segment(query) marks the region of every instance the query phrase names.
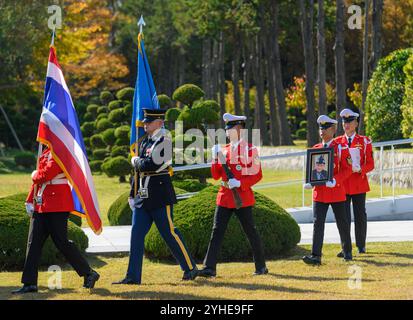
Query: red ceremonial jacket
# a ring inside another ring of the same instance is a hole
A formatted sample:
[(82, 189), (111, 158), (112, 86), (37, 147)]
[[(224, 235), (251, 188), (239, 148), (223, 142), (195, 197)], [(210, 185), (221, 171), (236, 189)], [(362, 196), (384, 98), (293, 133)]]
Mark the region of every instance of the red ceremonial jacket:
[[(346, 192), (344, 184), (345, 180), (351, 175), (352, 169), (350, 163), (350, 155), (347, 148), (341, 147), (339, 148), (338, 144), (333, 140), (329, 147), (334, 148), (334, 168), (333, 177), (336, 181), (336, 186), (333, 188), (329, 188), (324, 185), (315, 186), (313, 190), (313, 200), (317, 202), (328, 203), (341, 202), (346, 200)], [(323, 148), (323, 143), (319, 143), (312, 148)]]
[[(262, 171), (257, 148), (251, 144), (244, 141), (245, 140), (240, 140), (239, 144), (235, 147), (235, 152), (231, 150), (231, 144), (225, 145), (222, 149), (230, 168), (234, 175), (234, 178), (239, 180), (241, 184), (239, 188), (237, 188), (243, 203), (243, 207), (253, 206), (255, 203), (254, 195), (251, 187), (262, 179)], [(235, 204), (231, 190), (222, 184), (217, 195), (216, 204), (223, 207), (230, 208), (235, 208)], [(222, 179), (225, 183), (228, 179), (222, 166), (217, 159), (212, 163), (211, 170), (212, 176), (215, 180)]]
[[(48, 183), (44, 189), (42, 197), (42, 205), (35, 205), (35, 211), (40, 213), (55, 212), (69, 212), (74, 210), (73, 200), (69, 184), (53, 184), (53, 180), (56, 176), (64, 174), (62, 170), (56, 161), (53, 159), (49, 149), (46, 149), (42, 154), (39, 160), (39, 164), (37, 172), (32, 178), (33, 184), (26, 200), (27, 203), (33, 203), (34, 185), (37, 185), (37, 191), (41, 190), (43, 184)], [(61, 178), (60, 181), (66, 178)]]
[[(356, 134), (351, 144), (350, 148), (358, 148), (360, 151), (360, 161), (361, 173), (352, 173), (348, 179), (344, 183), (346, 189), (346, 193), (350, 195), (365, 193), (371, 190), (370, 189), (367, 174), (374, 169), (374, 162), (372, 145), (372, 141), (367, 137), (360, 135)], [(348, 146), (347, 136), (343, 135), (336, 138), (335, 141), (343, 146)]]

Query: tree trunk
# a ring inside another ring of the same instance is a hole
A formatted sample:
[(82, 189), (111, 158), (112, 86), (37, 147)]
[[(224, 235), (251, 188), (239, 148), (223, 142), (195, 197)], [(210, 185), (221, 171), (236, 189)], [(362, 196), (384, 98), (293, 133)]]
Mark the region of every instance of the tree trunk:
[(210, 71), (211, 65), (210, 67), (211, 59), (211, 40), (209, 39), (205, 39), (203, 40), (202, 55), (202, 83), (203, 89), (205, 92), (205, 96), (208, 97), (210, 96), (210, 85), (211, 75)]
[(307, 110), (306, 114), (307, 120), (307, 142), (308, 146), (312, 146), (317, 143), (319, 139), (317, 125), (316, 121), (315, 102), (314, 90), (315, 86), (314, 56), (314, 53), (312, 37), (313, 36), (312, 27), (314, 4), (313, 0), (309, 0), (309, 8), (307, 9), (305, 4), (305, 0), (299, 0), (300, 8), (300, 15), (302, 35), (304, 52), (306, 81), (305, 90), (307, 105)]
[(325, 37), (325, 27), (324, 0), (318, 0), (318, 13), (317, 34), (317, 38), (318, 46), (317, 44), (318, 54), (318, 87), (319, 91), (318, 106), (318, 114), (320, 115), (328, 113), (327, 107), (326, 88), (326, 60)]
[(239, 72), (240, 54), (240, 50), (237, 49), (240, 47), (240, 37), (236, 35), (235, 40), (234, 59), (232, 62), (232, 77), (233, 87), (234, 109), (234, 114), (239, 115), (241, 111), (240, 105), (240, 101), (239, 80)]
[(365, 103), (367, 94), (368, 78), (368, 61), (369, 39), (368, 37), (369, 33), (369, 10), (370, 0), (365, 0), (365, 21), (364, 28), (363, 51), (363, 56), (362, 79), (362, 102), (361, 107), (359, 111), (360, 112), (359, 121), (359, 133), (364, 135), (364, 117)]
[[(345, 59), (344, 36), (344, 13), (345, 9), (344, 0), (336, 0), (336, 37), (334, 49), (335, 53), (335, 67), (336, 89), (336, 111), (338, 116), (342, 109), (346, 108), (346, 91), (345, 68)], [(338, 127), (338, 135), (343, 134), (343, 130), (341, 124)]]
[(225, 95), (226, 91), (225, 76), (225, 71), (224, 67), (225, 61), (225, 48), (224, 44), (223, 31), (220, 32), (219, 41), (219, 77), (220, 97), (219, 95), (220, 101), (220, 122), (222, 127), (224, 124), (224, 122), (222, 118), (223, 114), (226, 112), (225, 105)]
[(219, 76), (219, 43), (218, 41), (214, 39), (213, 41), (212, 50), (212, 54), (211, 75), (211, 79), (210, 94), (209, 98), (211, 98), (215, 100), (218, 98)]
[(278, 107), (278, 116), (280, 132), (280, 145), (294, 145), (293, 141), (291, 137), (291, 133), (287, 116), (287, 110), (285, 100), (285, 96), (283, 84), (282, 79), (282, 75), (281, 58), (278, 39), (279, 32), (278, 17), (278, 0), (272, 2), (273, 16), (273, 41), (271, 41), (273, 48), (273, 57), (274, 61), (273, 65), (274, 69), (275, 86), (277, 103)]
[(243, 74), (243, 81), (244, 101), (243, 110), (244, 114), (247, 118), (246, 123), (246, 127), (248, 130), (248, 141), (251, 142), (252, 136), (252, 130), (253, 125), (250, 108), (250, 69), (251, 71), (250, 64), (250, 51), (249, 47), (248, 38), (244, 41), (243, 50), (243, 69), (244, 67)]
[(382, 55), (382, 24), (383, 4), (383, 0), (373, 0), (372, 24), (372, 52), (370, 68), (371, 74), (376, 68), (377, 64), (380, 59)]

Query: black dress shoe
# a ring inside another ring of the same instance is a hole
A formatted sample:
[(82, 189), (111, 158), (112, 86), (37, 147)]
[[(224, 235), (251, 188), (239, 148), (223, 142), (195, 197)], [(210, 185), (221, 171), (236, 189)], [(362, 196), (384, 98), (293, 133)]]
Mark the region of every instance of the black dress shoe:
[(205, 267), (199, 271), (198, 276), (205, 277), (216, 277), (216, 270), (211, 268)]
[(352, 254), (351, 252), (347, 253), (344, 253), (343, 256), (344, 261), (351, 261), (353, 259)]
[(254, 277), (256, 275), (263, 275), (268, 274), (268, 270), (267, 267), (262, 267), (264, 268), (258, 269), (253, 273)]
[(114, 285), (137, 285), (141, 284), (141, 283), (130, 278), (127, 277), (119, 281), (111, 283)]
[(12, 294), (22, 294), (38, 292), (38, 288), (37, 285), (22, 285), (24, 286), (19, 289), (12, 291)]
[(95, 283), (99, 280), (100, 276), (96, 271), (92, 270), (89, 274), (84, 277), (84, 282), (83, 287), (89, 289), (94, 288)]
[(302, 259), (306, 264), (315, 265), (321, 265), (321, 257), (312, 255), (308, 256), (304, 256)]
[(182, 279), (183, 280), (194, 280), (198, 276), (200, 271), (199, 271), (197, 267), (194, 267), (192, 270), (184, 272)]
[(342, 251), (340, 251), (337, 255), (338, 258), (344, 258), (344, 252)]
[(359, 255), (360, 254), (365, 254), (366, 252), (366, 248), (364, 247), (360, 248), (358, 248)]

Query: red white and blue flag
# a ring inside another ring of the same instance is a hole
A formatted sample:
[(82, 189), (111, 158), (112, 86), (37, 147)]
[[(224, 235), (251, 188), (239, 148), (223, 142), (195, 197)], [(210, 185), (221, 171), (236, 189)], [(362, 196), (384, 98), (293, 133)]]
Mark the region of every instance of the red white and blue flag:
[(49, 146), (54, 159), (60, 166), (69, 181), (72, 191), (75, 211), (72, 213), (86, 218), (89, 225), (97, 235), (102, 231), (102, 226), (97, 198), (90, 168), (82, 135), (79, 124), (78, 117), (60, 66), (57, 59), (55, 46), (51, 46), (49, 56), (45, 89), (43, 107), (38, 130), (37, 141)]

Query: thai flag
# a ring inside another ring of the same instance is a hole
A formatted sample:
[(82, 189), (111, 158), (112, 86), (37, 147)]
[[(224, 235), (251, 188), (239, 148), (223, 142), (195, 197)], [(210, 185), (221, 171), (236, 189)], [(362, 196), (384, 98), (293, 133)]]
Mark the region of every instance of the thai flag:
[(97, 235), (102, 231), (102, 225), (99, 212), (99, 208), (85, 147), (76, 112), (60, 66), (58, 62), (55, 47), (51, 45), (49, 57), (44, 97), (43, 107), (38, 130), (37, 141), (42, 143), (48, 145), (54, 158), (58, 163), (69, 181), (72, 189), (72, 193), (75, 209), (72, 213), (86, 218), (90, 226)]

